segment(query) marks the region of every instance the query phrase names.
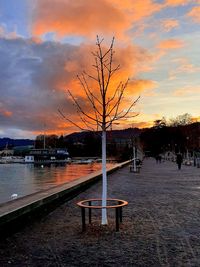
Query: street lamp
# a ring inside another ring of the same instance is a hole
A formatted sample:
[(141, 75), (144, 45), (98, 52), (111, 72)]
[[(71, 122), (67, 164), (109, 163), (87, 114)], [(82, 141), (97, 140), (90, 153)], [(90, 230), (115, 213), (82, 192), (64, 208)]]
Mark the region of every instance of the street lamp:
[(186, 146), (187, 144), (186, 151), (186, 157), (188, 162), (189, 162), (189, 158), (188, 147), (188, 143), (189, 137), (187, 137), (186, 136), (187, 142)]
[(134, 143), (133, 150), (134, 164), (134, 172), (136, 172), (136, 152), (135, 141)]
[(135, 137), (132, 137), (132, 142), (133, 156), (133, 169), (135, 173), (136, 171), (136, 148), (135, 141)]

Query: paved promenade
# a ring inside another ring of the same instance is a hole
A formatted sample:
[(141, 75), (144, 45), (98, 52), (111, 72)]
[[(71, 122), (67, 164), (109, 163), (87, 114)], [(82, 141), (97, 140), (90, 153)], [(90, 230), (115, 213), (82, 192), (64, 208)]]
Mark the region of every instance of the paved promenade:
[(124, 208), (124, 218), (119, 232), (115, 232), (115, 214), (109, 211), (109, 226), (100, 226), (99, 214), (95, 214), (93, 224), (87, 227), (87, 232), (81, 233), (81, 217), (79, 208), (76, 206), (76, 202), (83, 199), (100, 197), (101, 191), (101, 183), (96, 184), (70, 201), (61, 206), (39, 221), (33, 223), (14, 235), (5, 239), (0, 242), (0, 267), (15, 266), (32, 266), (36, 267), (59, 266), (79, 267), (108, 266), (139, 266), (143, 267), (166, 266), (176, 267), (181, 266), (200, 266), (200, 169), (190, 166), (184, 166), (179, 172), (175, 163), (165, 162), (158, 164), (152, 159), (146, 159), (139, 174), (130, 173), (128, 167), (123, 168), (110, 175), (108, 181), (108, 196), (112, 198), (120, 198), (128, 201), (129, 205)]

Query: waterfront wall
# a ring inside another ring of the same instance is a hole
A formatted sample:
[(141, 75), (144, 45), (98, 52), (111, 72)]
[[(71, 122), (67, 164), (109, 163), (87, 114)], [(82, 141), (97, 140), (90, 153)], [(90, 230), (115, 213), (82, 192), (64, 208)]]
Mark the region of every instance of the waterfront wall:
[[(45, 215), (50, 211), (66, 201), (74, 197), (85, 190), (93, 184), (100, 180), (102, 176), (102, 171), (98, 171), (91, 174), (71, 182), (61, 185), (50, 188), (50, 189), (35, 193), (0, 205), (0, 234), (6, 234), (10, 233), (23, 226), (34, 219)], [(130, 160), (122, 163), (116, 164), (114, 167), (110, 167), (107, 171), (108, 175), (118, 169), (123, 167), (130, 163)]]

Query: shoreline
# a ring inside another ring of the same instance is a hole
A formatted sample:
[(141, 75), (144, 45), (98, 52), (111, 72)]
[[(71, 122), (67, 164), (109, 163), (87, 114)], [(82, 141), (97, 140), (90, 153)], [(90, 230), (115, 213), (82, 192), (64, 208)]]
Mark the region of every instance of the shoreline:
[[(26, 223), (34, 218), (41, 217), (43, 213), (47, 214), (47, 213), (63, 203), (79, 194), (101, 179), (102, 174), (101, 170), (100, 170), (85, 176), (84, 176), (76, 180), (59, 185), (16, 199), (10, 201), (5, 203), (0, 204), (0, 232), (6, 235), (12, 226), (14, 232), (19, 226), (25, 225)], [(107, 175), (125, 166), (131, 162), (131, 160), (125, 162), (117, 164), (115, 166), (107, 168)]]

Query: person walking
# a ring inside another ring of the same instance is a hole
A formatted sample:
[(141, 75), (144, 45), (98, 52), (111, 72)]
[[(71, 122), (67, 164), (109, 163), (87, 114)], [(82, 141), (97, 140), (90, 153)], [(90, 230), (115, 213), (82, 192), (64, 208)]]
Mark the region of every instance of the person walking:
[(178, 166), (179, 171), (181, 169), (182, 161), (183, 163), (183, 158), (181, 153), (178, 153), (177, 155), (176, 162)]

